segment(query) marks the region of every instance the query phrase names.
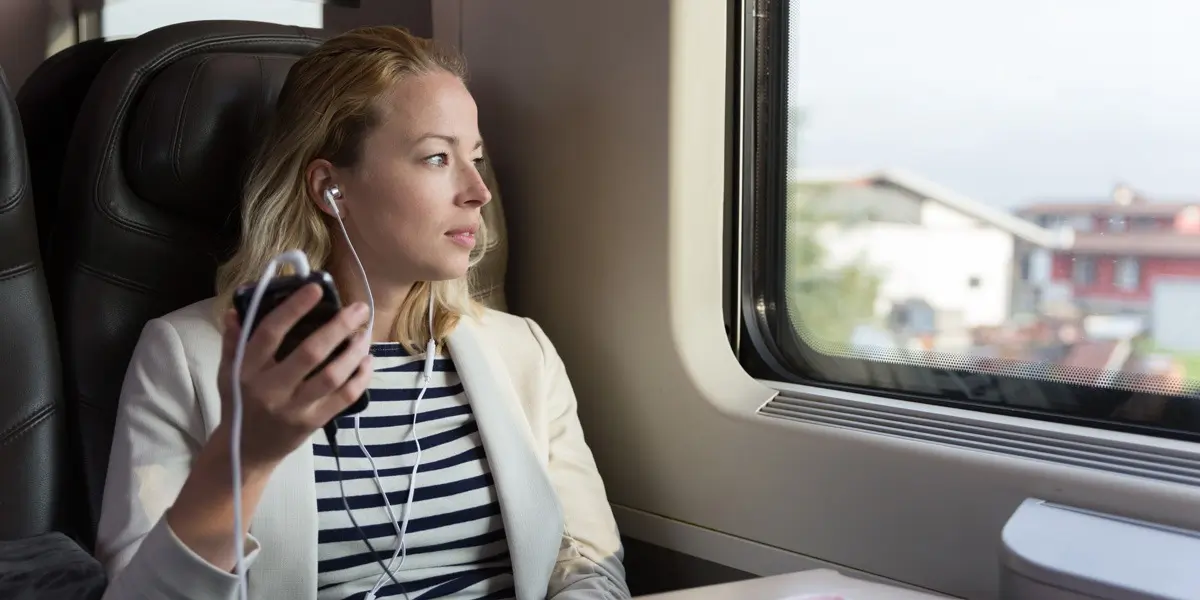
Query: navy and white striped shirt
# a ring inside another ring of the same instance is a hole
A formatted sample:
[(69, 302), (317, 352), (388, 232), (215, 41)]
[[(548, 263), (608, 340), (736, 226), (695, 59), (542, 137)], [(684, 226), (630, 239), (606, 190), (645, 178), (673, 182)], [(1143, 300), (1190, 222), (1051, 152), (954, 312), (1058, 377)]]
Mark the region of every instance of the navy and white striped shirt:
[[(412, 600), (442, 598), (462, 600), (514, 598), (512, 568), (492, 476), (466, 394), (450, 358), (437, 358), (429, 387), (421, 401), (416, 425), (422, 452), (405, 540), (408, 550), (402, 569), (394, 573)], [(371, 351), (374, 370), (368, 408), (358, 416), (361, 439), (373, 459), (397, 522), (402, 520), (416, 449), (411, 436), (412, 413), (423, 369), (423, 357), (409, 357), (399, 344), (373, 344)], [(322, 430), (313, 435), (318, 518), (318, 600), (362, 600), (382, 575), (385, 580), (376, 597), (403, 597), (402, 591), (384, 574), (346, 514), (337, 479), (337, 466)], [(352, 417), (341, 418), (337, 438), (346, 497), (354, 517), (385, 564), (390, 563), (398, 538), (371, 472), (371, 464), (360, 449)]]

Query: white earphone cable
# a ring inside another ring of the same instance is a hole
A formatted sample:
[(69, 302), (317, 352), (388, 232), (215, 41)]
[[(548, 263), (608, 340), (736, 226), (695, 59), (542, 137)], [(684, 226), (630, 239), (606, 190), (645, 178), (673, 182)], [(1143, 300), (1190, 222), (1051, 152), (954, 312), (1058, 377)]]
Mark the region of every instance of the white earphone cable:
[[(398, 542), (386, 568), (390, 571), (394, 570), (393, 565), (399, 556), (401, 545), (399, 541), (402, 537), (399, 522), (395, 515), (392, 505), (384, 488), (374, 459), (362, 441), (359, 426), (359, 416), (355, 415), (355, 434), (357, 444), (370, 464), (373, 480), (379, 493), (383, 499), (386, 511), (397, 537)], [(388, 579), (386, 575), (381, 575), (367, 595), (363, 600), (373, 600), (378, 591)], [(404, 595), (407, 599), (407, 591)]]
[(251, 332), (251, 328), (270, 280), (274, 277), (281, 262), (289, 262), (300, 276), (307, 277), (311, 271), (306, 256), (297, 250), (289, 250), (271, 260), (256, 285), (240, 331), (231, 368), (232, 411), (230, 432), (232, 485), (233, 489), (234, 520), (235, 569), (238, 580), (238, 594), (240, 600), (247, 600), (248, 588), (245, 567), (245, 552), (244, 545), (241, 458), (241, 434), (243, 415), (243, 403), (241, 385), (241, 374), (247, 345)]
[(327, 192), (325, 198), (336, 216), (336, 220), (351, 252), (360, 274), (367, 297), (369, 312), (368, 322), (366, 333), (369, 337), (373, 335), (373, 331), (375, 319), (375, 305), (367, 274), (363, 265), (352, 243), (336, 202), (336, 197), (332, 190), (336, 188), (331, 188)]
[[(429, 294), (428, 313), (429, 339), (426, 346), (426, 353), (420, 381), (421, 387), (414, 404), (410, 429), (415, 445), (415, 452), (413, 468), (409, 478), (408, 490), (402, 513), (401, 523), (397, 531), (397, 545), (387, 569), (392, 570), (392, 564), (399, 556), (400, 562), (395, 568), (396, 573), (402, 569), (407, 556), (406, 532), (411, 516), (418, 471), (421, 461), (422, 450), (417, 427), (420, 411), (420, 403), (429, 388), (436, 352), (436, 341), (434, 337), (433, 319), (434, 297), (431, 289)], [(386, 575), (381, 575), (369, 593), (365, 596), (364, 600), (375, 600), (376, 596), (386, 581)], [(376, 470), (374, 475), (388, 511), (394, 523), (394, 516)], [(369, 455), (360, 440), (359, 444), (364, 453)], [(403, 594), (408, 597), (406, 590)]]
[[(359, 416), (355, 415), (355, 428), (356, 442), (371, 466), (372, 476), (378, 490), (383, 499), (388, 516), (397, 533), (397, 543), (389, 564), (363, 600), (373, 600), (388, 579), (396, 580), (392, 567), (398, 556), (400, 561), (393, 570), (398, 573), (403, 567), (407, 554), (406, 533), (411, 514), (416, 485), (416, 479), (421, 459), (420, 439), (417, 430), (420, 403), (429, 388), (436, 352), (436, 341), (434, 335), (434, 295), (429, 289), (428, 316), (429, 339), (427, 343), (425, 360), (420, 382), (421, 388), (414, 403), (412, 422), (410, 429), (415, 443), (415, 454), (413, 468), (409, 478), (408, 492), (402, 512), (401, 522), (397, 528), (394, 511), (380, 478), (373, 458), (362, 441)], [(358, 268), (367, 294), (369, 307), (368, 336), (373, 334), (375, 306), (366, 271), (352, 243), (336, 200), (342, 195), (334, 186), (326, 190), (325, 199), (336, 218), (340, 229)], [(407, 599), (409, 594), (402, 588), (402, 592)], [(343, 500), (345, 495), (343, 487)]]

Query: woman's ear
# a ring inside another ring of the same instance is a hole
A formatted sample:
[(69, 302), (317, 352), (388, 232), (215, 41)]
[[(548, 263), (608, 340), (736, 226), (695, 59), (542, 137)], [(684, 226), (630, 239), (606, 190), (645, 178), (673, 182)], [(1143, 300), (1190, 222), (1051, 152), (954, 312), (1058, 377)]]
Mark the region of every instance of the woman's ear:
[(339, 210), (344, 210), (344, 206), (339, 205), (337, 210), (326, 202), (326, 194), (332, 188), (338, 187), (335, 180), (332, 164), (328, 160), (318, 158), (313, 160), (306, 169), (305, 175), (306, 191), (310, 201), (314, 202), (319, 210), (336, 218), (340, 216)]

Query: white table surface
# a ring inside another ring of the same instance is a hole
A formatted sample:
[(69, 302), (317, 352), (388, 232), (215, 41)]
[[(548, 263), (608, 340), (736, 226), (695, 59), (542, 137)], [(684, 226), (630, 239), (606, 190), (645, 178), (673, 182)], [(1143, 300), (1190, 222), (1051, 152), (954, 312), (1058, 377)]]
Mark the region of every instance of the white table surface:
[(818, 569), (800, 572), (690, 589), (637, 597), (640, 600), (945, 600), (946, 597), (850, 578), (830, 569)]

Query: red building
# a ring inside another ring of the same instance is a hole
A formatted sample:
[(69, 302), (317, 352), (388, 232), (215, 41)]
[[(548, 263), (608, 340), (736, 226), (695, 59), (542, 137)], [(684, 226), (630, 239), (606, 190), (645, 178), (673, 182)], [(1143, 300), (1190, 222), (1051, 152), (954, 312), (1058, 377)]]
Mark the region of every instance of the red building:
[(1049, 251), (1049, 284), (1067, 287), (1074, 303), (1086, 313), (1144, 313), (1149, 309), (1155, 282), (1167, 278), (1188, 278), (1200, 281), (1200, 199), (1190, 202), (1153, 202), (1125, 186), (1118, 186), (1108, 202), (1047, 202), (1035, 204), (1019, 211), (1020, 216), (1049, 229), (1070, 228), (1075, 236), (1067, 248)]

